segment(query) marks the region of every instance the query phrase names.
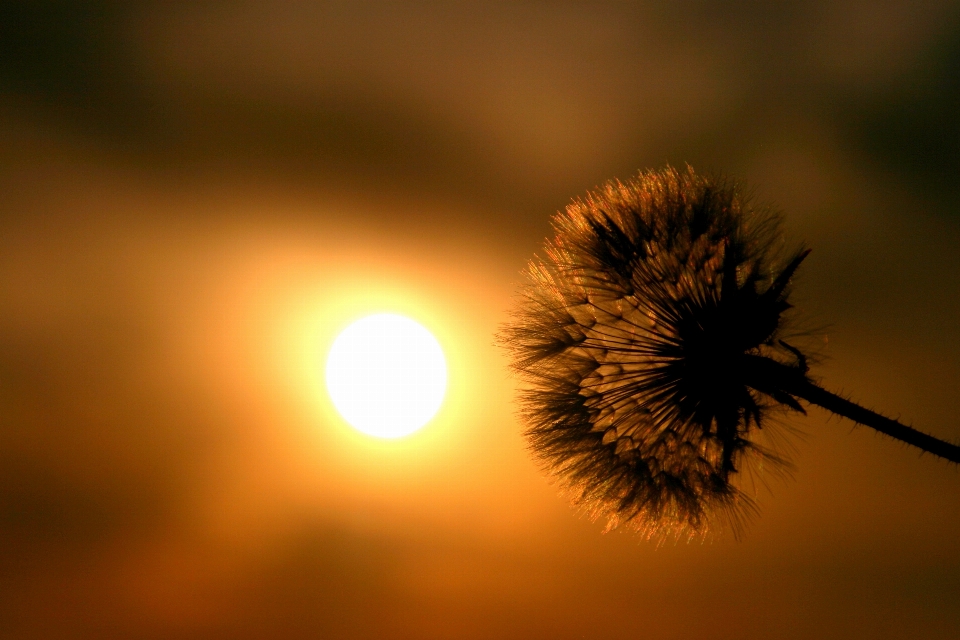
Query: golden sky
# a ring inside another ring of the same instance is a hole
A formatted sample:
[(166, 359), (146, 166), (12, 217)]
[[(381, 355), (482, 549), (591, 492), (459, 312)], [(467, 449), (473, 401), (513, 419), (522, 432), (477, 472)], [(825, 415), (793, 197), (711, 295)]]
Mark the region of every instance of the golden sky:
[[(526, 262), (542, 246), (552, 213), (603, 181), (671, 163), (737, 176), (784, 213), (787, 236), (814, 249), (797, 279), (795, 301), (823, 346), (815, 372), (828, 387), (945, 439), (960, 437), (960, 3), (848, 0), (827, 2), (514, 3), (138, 3), (0, 2), (0, 636), (14, 638), (399, 638), (955, 638), (960, 636), (960, 470), (815, 409), (788, 422), (797, 429), (794, 477), (756, 489), (761, 512), (741, 538), (659, 546), (580, 516), (539, 471), (524, 447), (505, 355), (493, 344)], [(322, 385), (323, 358), (337, 332), (357, 317), (382, 310), (411, 315), (436, 334), (450, 367), (448, 396), (436, 420), (408, 439), (380, 442), (354, 432), (335, 414)]]

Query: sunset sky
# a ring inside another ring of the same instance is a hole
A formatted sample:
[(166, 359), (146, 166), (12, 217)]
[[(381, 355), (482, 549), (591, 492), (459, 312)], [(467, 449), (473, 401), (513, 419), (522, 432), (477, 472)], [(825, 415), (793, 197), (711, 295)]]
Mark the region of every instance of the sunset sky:
[[(524, 445), (506, 355), (494, 344), (528, 259), (543, 246), (554, 212), (604, 181), (671, 164), (744, 179), (755, 200), (783, 211), (788, 240), (813, 248), (797, 279), (793, 298), (820, 353), (813, 373), (828, 388), (944, 439), (960, 439), (960, 2), (916, 0), (753, 2), (494, 3), (282, 2), (65, 2), (0, 0), (0, 637), (35, 639), (565, 639), (959, 638), (960, 634), (960, 469), (816, 409), (786, 421), (796, 431), (792, 478), (766, 477), (754, 493), (761, 510), (742, 536), (660, 545), (586, 519), (540, 471)], [(382, 441), (355, 431), (338, 415), (324, 389), (323, 364), (335, 335), (358, 317), (383, 311), (407, 315), (434, 333), (448, 359), (448, 393), (435, 419), (410, 437)]]

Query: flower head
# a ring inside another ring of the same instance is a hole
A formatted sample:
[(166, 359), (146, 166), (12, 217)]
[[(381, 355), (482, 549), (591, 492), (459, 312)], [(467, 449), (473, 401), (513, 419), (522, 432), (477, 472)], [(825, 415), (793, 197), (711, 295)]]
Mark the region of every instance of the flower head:
[(738, 473), (749, 463), (785, 464), (783, 458), (757, 440), (772, 408), (782, 406), (803, 411), (793, 396), (763, 381), (765, 362), (804, 377), (806, 363), (800, 352), (782, 342), (789, 281), (807, 252), (802, 250), (782, 257), (778, 218), (766, 211), (751, 207), (738, 184), (671, 169), (644, 172), (628, 183), (613, 182), (573, 203), (553, 219), (555, 237), (546, 243), (544, 257), (531, 260), (517, 309), (499, 335), (524, 383), (521, 413), (529, 443), (541, 461), (594, 517), (607, 517), (611, 527), (624, 522), (649, 535), (701, 535), (721, 521), (736, 525), (752, 504), (737, 481)]

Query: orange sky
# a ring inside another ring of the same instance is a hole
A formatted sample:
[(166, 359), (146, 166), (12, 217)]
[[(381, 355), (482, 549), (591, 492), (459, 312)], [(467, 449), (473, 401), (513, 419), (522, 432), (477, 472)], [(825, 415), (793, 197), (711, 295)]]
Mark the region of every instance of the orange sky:
[[(745, 638), (960, 637), (960, 474), (956, 468), (814, 410), (798, 419), (794, 477), (757, 490), (761, 513), (740, 540), (658, 546), (578, 516), (530, 460), (514, 416), (513, 381), (493, 340), (526, 260), (542, 245), (552, 213), (600, 182), (671, 162), (743, 177), (759, 199), (785, 211), (787, 235), (814, 248), (796, 284), (795, 301), (825, 344), (815, 372), (831, 388), (941, 437), (960, 440), (960, 123), (960, 6), (950, 2), (752, 3), (736, 11), (710, 3), (429, 5), (269, 3), (140, 4), (0, 2), (0, 629), (10, 638)], [(352, 433), (333, 412), (322, 388), (322, 357), (337, 330), (362, 313), (388, 310), (411, 315), (435, 331), (450, 359), (450, 395), (436, 420), (408, 440), (380, 442)]]

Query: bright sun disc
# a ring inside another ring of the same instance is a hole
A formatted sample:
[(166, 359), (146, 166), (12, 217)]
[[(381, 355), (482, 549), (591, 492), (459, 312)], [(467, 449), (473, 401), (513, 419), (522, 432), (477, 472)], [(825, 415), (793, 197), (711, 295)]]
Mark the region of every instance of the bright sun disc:
[(411, 319), (395, 314), (384, 313), (365, 317), (348, 326), (333, 342), (326, 364), (326, 385), (334, 406), (347, 422), (364, 433), (383, 438), (397, 438), (416, 431), (432, 419), (442, 403), (447, 384), (447, 365), (439, 343), (429, 331)]

